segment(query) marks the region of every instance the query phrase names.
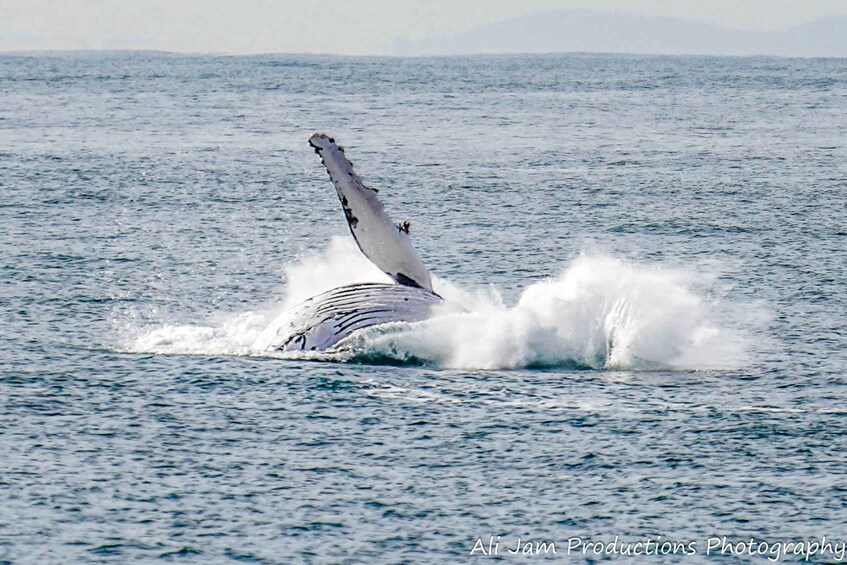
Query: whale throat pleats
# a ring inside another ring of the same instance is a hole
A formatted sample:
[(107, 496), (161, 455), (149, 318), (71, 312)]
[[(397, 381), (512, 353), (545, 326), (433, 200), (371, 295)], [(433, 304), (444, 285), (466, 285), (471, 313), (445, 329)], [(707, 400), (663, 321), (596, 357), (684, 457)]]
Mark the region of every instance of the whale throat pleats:
[(295, 351), (320, 351), (329, 349), (358, 330), (384, 324), (401, 322), (412, 323), (428, 319), (434, 306), (442, 301), (438, 296), (421, 288), (391, 284), (365, 283), (336, 288), (304, 301), (285, 315), (285, 322), (277, 329), (275, 334), (263, 348), (272, 351), (288, 352)]

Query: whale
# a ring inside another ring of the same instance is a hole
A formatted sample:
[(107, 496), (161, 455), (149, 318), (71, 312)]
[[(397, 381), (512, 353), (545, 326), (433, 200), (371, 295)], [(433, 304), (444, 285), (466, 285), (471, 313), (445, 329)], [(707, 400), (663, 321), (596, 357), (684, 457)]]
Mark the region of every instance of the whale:
[(388, 276), (394, 283), (365, 283), (342, 286), (316, 295), (286, 311), (270, 324), (256, 344), (257, 348), (270, 352), (288, 352), (330, 351), (356, 332), (389, 324), (421, 322), (431, 317), (435, 307), (443, 302), (443, 298), (433, 291), (431, 275), (412, 245), (409, 233), (409, 222), (395, 223), (387, 213), (378, 197), (378, 190), (365, 185), (362, 179), (354, 172), (352, 164), (345, 154), (345, 149), (336, 143), (335, 139), (324, 133), (315, 133), (307, 141), (320, 157), (338, 196), (350, 232), (362, 254)]

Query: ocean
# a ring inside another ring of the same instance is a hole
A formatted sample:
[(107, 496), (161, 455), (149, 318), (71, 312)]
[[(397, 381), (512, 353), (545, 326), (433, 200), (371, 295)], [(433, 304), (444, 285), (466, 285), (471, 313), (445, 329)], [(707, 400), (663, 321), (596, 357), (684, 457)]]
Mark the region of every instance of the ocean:
[[(579, 55), (395, 58), (267, 55), (244, 57), (85, 52), (0, 56), (0, 563), (254, 562), (259, 563), (466, 563), (483, 559), (584, 562), (613, 558), (627, 562), (763, 561), (837, 561), (847, 539), (847, 60)], [(361, 334), (348, 347), (331, 355), (279, 358), (254, 347), (260, 334), (284, 309), (327, 288), (386, 277), (358, 252), (327, 174), (306, 141), (315, 130), (333, 134), (396, 221), (410, 220), (412, 242), (435, 278), (435, 289), (465, 311)]]

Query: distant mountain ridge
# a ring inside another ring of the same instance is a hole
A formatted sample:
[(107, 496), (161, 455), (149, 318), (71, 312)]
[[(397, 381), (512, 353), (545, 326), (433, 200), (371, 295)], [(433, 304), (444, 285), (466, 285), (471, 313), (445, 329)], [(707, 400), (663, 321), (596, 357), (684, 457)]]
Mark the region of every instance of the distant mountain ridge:
[(537, 13), (513, 18), (478, 28), (446, 39), (425, 41), (417, 43), (395, 42), (393, 55), (449, 55), (495, 53), (599, 52), (606, 53), (718, 55), (765, 55), (811, 57), (847, 57), (847, 17), (835, 17), (820, 19), (779, 32), (762, 32), (731, 30), (716, 25), (672, 18), (600, 13), (586, 10), (565, 10)]

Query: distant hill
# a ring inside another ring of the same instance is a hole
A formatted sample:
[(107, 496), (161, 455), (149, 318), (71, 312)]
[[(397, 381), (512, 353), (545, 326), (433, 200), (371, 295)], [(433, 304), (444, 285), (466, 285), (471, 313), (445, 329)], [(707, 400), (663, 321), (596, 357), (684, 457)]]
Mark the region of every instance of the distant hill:
[(847, 16), (821, 19), (780, 32), (757, 32), (730, 30), (713, 25), (665, 17), (650, 17), (600, 13), (582, 10), (569, 10), (538, 13), (509, 19), (448, 38), (417, 43), (396, 42), (392, 55), (437, 55), (495, 53), (598, 52), (607, 53), (737, 55), (766, 55), (812, 57), (847, 57)]

